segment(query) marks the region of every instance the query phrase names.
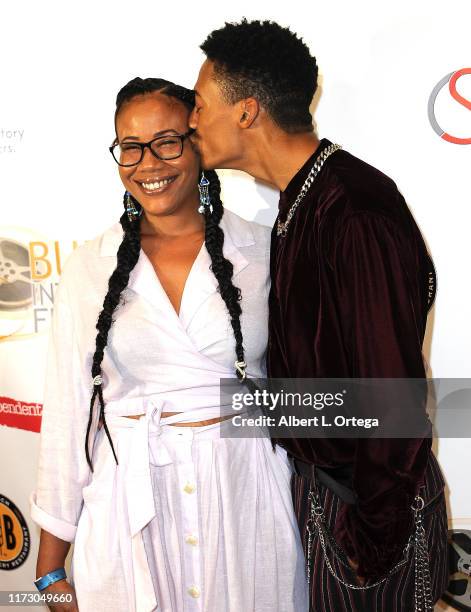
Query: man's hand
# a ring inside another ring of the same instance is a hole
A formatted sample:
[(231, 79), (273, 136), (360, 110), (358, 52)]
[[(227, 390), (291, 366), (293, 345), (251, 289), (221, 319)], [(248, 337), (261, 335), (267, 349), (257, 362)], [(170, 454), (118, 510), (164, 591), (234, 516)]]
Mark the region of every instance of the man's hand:
[(347, 557), (349, 563), (355, 574), (355, 576), (360, 586), (364, 586), (366, 581), (365, 577), (361, 576), (359, 576), (357, 572), (359, 564), (351, 558)]

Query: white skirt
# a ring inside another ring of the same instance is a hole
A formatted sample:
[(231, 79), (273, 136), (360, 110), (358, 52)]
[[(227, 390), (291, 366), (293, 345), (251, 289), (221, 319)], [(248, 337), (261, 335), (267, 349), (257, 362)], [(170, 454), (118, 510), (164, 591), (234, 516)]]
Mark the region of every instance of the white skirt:
[(94, 478), (84, 491), (84, 504), (75, 541), (72, 578), (81, 612), (92, 610), (123, 612), (191, 612), (304, 612), (309, 610), (304, 557), (290, 491), (291, 468), (284, 449), (277, 447), (275, 454), (267, 437), (239, 439), (221, 437), (222, 423), (201, 427), (178, 427), (152, 421), (152, 414), (137, 420), (110, 415), (107, 420), (120, 464), (116, 466), (109, 444), (102, 429), (98, 434), (94, 450)]

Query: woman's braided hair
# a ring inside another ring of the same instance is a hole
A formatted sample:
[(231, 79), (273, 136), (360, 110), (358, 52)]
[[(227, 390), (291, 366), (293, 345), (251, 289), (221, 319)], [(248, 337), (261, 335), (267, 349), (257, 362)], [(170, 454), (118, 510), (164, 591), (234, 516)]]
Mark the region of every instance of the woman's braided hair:
[[(86, 456), (89, 467), (93, 471), (89, 448), (89, 439), (95, 402), (98, 396), (100, 411), (100, 419), (111, 446), (116, 463), (118, 462), (112, 440), (106, 423), (101, 366), (115, 310), (118, 306), (123, 290), (127, 287), (130, 274), (139, 259), (141, 244), (139, 216), (130, 221), (125, 210), (120, 219), (124, 234), (117, 253), (117, 264), (108, 281), (108, 291), (104, 299), (103, 308), (98, 317), (97, 324), (96, 348), (93, 358), (91, 371), (94, 383), (85, 443)], [(212, 214), (205, 205), (205, 245), (211, 259), (211, 269), (218, 282), (218, 289), (229, 313), (236, 343), (235, 350), (238, 362), (244, 363), (243, 337), (240, 324), (241, 306), (241, 290), (232, 284), (233, 264), (223, 256), (224, 233), (219, 224), (224, 211), (220, 196), (220, 181), (215, 171), (205, 171), (205, 175), (209, 181), (209, 192), (212, 208)], [(135, 78), (125, 85), (117, 94), (115, 119), (123, 104), (136, 96), (154, 92), (159, 92), (177, 99), (184, 103), (191, 110), (194, 105), (194, 92), (190, 90), (163, 79), (147, 78)], [(236, 369), (237, 376), (252, 386), (240, 369)], [(141, 212), (142, 208), (137, 200), (130, 196), (137, 210)]]

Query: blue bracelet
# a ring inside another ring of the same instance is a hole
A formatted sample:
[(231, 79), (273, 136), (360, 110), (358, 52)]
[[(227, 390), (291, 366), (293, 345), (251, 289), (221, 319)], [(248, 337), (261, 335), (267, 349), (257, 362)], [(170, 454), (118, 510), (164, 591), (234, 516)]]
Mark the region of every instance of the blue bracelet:
[(53, 571), (41, 577), (34, 581), (34, 584), (40, 592), (52, 584), (62, 579), (66, 578), (66, 573), (64, 568), (60, 568)]

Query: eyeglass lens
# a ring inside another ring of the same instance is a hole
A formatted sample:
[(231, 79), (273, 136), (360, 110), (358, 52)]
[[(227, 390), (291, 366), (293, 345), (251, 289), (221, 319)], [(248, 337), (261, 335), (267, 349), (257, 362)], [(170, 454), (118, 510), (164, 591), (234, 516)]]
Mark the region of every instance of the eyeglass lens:
[[(174, 159), (178, 157), (182, 154), (182, 140), (178, 137), (165, 137), (152, 142), (150, 146), (153, 152), (160, 158), (164, 160)], [(113, 150), (113, 154), (117, 162), (124, 166), (139, 164), (143, 156), (143, 148), (135, 143), (129, 142), (116, 145)]]

